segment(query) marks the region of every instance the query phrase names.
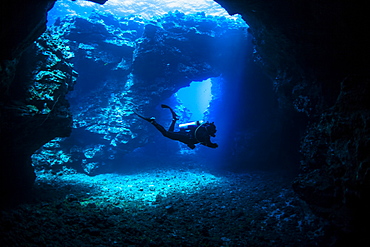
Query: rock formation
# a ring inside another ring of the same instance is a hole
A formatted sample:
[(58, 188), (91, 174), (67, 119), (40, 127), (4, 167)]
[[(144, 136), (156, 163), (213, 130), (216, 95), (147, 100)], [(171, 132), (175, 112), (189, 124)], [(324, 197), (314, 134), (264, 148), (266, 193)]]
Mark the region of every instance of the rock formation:
[[(0, 189), (3, 203), (7, 203), (7, 198), (19, 198), (31, 188), (35, 177), (31, 163), (30, 155), (55, 136), (66, 136), (70, 131), (71, 117), (68, 107), (68, 103), (63, 96), (71, 89), (74, 74), (71, 67), (63, 56), (63, 51), (53, 46), (52, 41), (44, 41), (30, 47), (31, 53), (24, 52), (46, 29), (46, 13), (53, 5), (55, 1), (48, 1), (44, 0), (31, 3), (3, 2), (1, 8), (1, 38), (2, 42), (0, 56), (0, 99), (0, 115), (1, 119), (0, 126), (0, 154), (2, 158), (1, 167), (2, 171), (0, 177)], [(22, 53), (31, 60), (24, 63), (20, 62)], [(31, 85), (31, 78), (36, 83)]]
[(4, 191), (9, 196), (21, 197), (18, 193), (21, 193), (31, 187), (35, 177), (32, 169), (30, 156), (43, 145), (56, 136), (67, 136), (71, 133), (72, 115), (69, 109), (69, 102), (65, 99), (65, 95), (72, 89), (76, 79), (77, 74), (68, 60), (71, 58), (71, 54), (65, 46), (60, 41), (52, 39), (48, 33), (44, 33), (41, 37), (17, 58), (17, 63), (14, 70), (20, 72), (15, 74), (10, 85), (7, 89), (3, 104), (1, 114), (2, 122), (1, 140), (2, 171), (1, 180), (2, 188), (6, 188), (10, 194)]
[(370, 135), (368, 126), (369, 118), (369, 77), (366, 71), (369, 66), (366, 56), (369, 50), (366, 44), (370, 39), (362, 34), (367, 13), (358, 4), (344, 1), (335, 2), (325, 1), (320, 3), (309, 1), (302, 1), (295, 3), (288, 1), (239, 2), (235, 1), (216, 0), (231, 13), (240, 13), (251, 27), (251, 31), (255, 39), (256, 59), (266, 70), (274, 80), (274, 87), (280, 104), (286, 113), (291, 109), (305, 113), (310, 122), (306, 130), (302, 135), (301, 150), (303, 157), (301, 161), (301, 173), (295, 180), (293, 185), (295, 190), (312, 208), (314, 212), (332, 220), (335, 231), (343, 232), (342, 238), (362, 239), (369, 228), (364, 226), (369, 219), (367, 196), (370, 190), (368, 174), (369, 166), (369, 139)]
[[(70, 95), (69, 100), (73, 102), (74, 130), (71, 137), (66, 140), (55, 140), (33, 156), (34, 165), (39, 169), (51, 169), (55, 172), (63, 169), (63, 165), (91, 175), (97, 173), (99, 169), (106, 169), (119, 158), (148, 142), (150, 137), (148, 125), (135, 117), (134, 110), (152, 110), (160, 103), (194, 80), (202, 80), (228, 73), (236, 73), (231, 69), (226, 70), (225, 61), (232, 62), (232, 54), (236, 51), (230, 48), (234, 43), (246, 40), (245, 26), (223, 17), (207, 17), (201, 13), (190, 16), (176, 11), (153, 20), (145, 20), (137, 16), (118, 18), (112, 16), (95, 13), (88, 18), (72, 17), (59, 21), (49, 31), (54, 39), (61, 40), (69, 47), (73, 57), (72, 61), (79, 73), (79, 77), (75, 91)], [(64, 159), (60, 159), (62, 152)]]

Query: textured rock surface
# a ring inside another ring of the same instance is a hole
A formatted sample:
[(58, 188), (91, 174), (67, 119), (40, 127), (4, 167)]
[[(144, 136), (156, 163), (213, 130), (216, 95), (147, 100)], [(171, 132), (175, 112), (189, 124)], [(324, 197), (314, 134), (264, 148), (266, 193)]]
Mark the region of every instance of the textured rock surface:
[[(202, 80), (217, 76), (225, 72), (224, 61), (228, 61), (234, 51), (228, 47), (233, 45), (230, 39), (246, 40), (245, 26), (223, 17), (207, 18), (204, 14), (186, 15), (176, 12), (148, 21), (144, 20), (139, 17), (116, 18), (110, 15), (94, 14), (88, 18), (68, 18), (59, 22), (51, 31), (55, 39), (63, 40), (74, 54), (73, 62), (79, 73), (78, 85), (69, 98), (73, 102), (74, 130), (71, 137), (66, 140), (56, 140), (33, 156), (35, 166), (39, 169), (48, 165), (55, 171), (63, 169), (63, 160), (70, 167), (88, 174), (96, 174), (98, 170), (107, 169), (108, 165), (115, 162), (121, 157), (146, 143), (152, 134), (146, 123), (137, 120), (133, 113), (134, 108), (151, 112), (160, 103), (194, 80)], [(54, 161), (61, 158), (61, 151), (64, 158), (58, 162)]]
[(128, 175), (104, 174), (89, 176), (81, 173), (61, 176), (42, 173), (37, 178), (34, 192), (38, 201), (21, 205), (15, 209), (1, 212), (0, 223), (0, 236), (3, 246), (16, 246), (21, 243), (36, 246), (46, 242), (53, 246), (109, 246), (175, 246), (243, 246), (274, 247), (278, 246), (293, 247), (327, 246), (325, 241), (318, 241), (322, 235), (322, 220), (311, 213), (305, 203), (298, 198), (291, 189), (290, 180), (281, 174), (257, 173), (215, 175), (198, 169), (153, 170), (144, 169), (146, 171)]
[[(301, 151), (303, 155), (301, 175), (294, 181), (294, 188), (299, 195), (311, 205), (314, 211), (330, 219), (336, 227), (335, 231), (349, 233), (353, 240), (366, 241), (365, 232), (370, 228), (364, 227), (369, 220), (368, 205), (365, 195), (369, 194), (370, 188), (368, 183), (369, 157), (369, 131), (367, 127), (369, 120), (369, 77), (366, 72), (369, 65), (365, 55), (369, 50), (366, 44), (370, 40), (364, 37), (362, 29), (366, 14), (358, 3), (350, 3), (346, 1), (333, 2), (327, 1), (322, 2), (302, 1), (295, 3), (288, 1), (238, 1), (216, 0), (231, 13), (240, 13), (249, 25), (255, 38), (256, 60), (263, 66), (273, 79), (279, 103), (286, 111), (290, 109), (305, 113), (310, 123), (307, 130), (302, 136)], [(343, 234), (344, 239), (348, 236)]]
[[(311, 123), (303, 139), (301, 149), (303, 154), (302, 167), (303, 173), (294, 181), (294, 187), (297, 193), (311, 203), (316, 212), (332, 219), (345, 231), (353, 231), (353, 221), (360, 221), (367, 220), (369, 216), (367, 209), (370, 205), (367, 199), (370, 187), (369, 173), (370, 165), (369, 161), (370, 135), (369, 127), (370, 112), (366, 107), (370, 102), (368, 96), (370, 92), (368, 79), (361, 76), (356, 75), (345, 78), (341, 83), (340, 93), (334, 106), (322, 112), (315, 122)], [(358, 82), (366, 82), (359, 86)]]
[(54, 4), (55, 0), (41, 0), (36, 3), (28, 2), (21, 4), (15, 1), (1, 3), (0, 13), (1, 19), (1, 25), (0, 36), (2, 41), (0, 53), (0, 76), (0, 94), (1, 98), (7, 97), (7, 91), (11, 83), (15, 73), (15, 67), (22, 52), (46, 30), (46, 14), (49, 9), (51, 9)]
[[(307, 131), (303, 136), (302, 151), (304, 155), (302, 175), (295, 180), (295, 189), (316, 211), (333, 220), (333, 225), (340, 226), (339, 230), (344, 231), (356, 230), (360, 241), (361, 234), (367, 231), (368, 216), (366, 199), (364, 195), (368, 195), (370, 189), (367, 180), (369, 164), (368, 151), (368, 108), (366, 107), (369, 81), (367, 70), (369, 63), (367, 58), (369, 38), (364, 34), (367, 13), (365, 8), (357, 2), (339, 1), (306, 1), (293, 2), (289, 0), (272, 1), (254, 1), (216, 0), (231, 13), (241, 13), (251, 28), (251, 33), (255, 36), (256, 59), (275, 80), (275, 87), (280, 105), (287, 110), (287, 122), (293, 120), (291, 111), (297, 110), (307, 115), (311, 122)], [(2, 22), (5, 22), (3, 13), (15, 13), (12, 18), (7, 20), (7, 28), (1, 30), (1, 39), (8, 41), (1, 48), (1, 93), (7, 92), (15, 72), (16, 58), (43, 30), (46, 10), (54, 1), (40, 1), (36, 4), (14, 1), (9, 5), (1, 7)], [(1, 119), (1, 136), (8, 132), (9, 125), (17, 126), (20, 121), (13, 119), (5, 119), (4, 114), (4, 97), (1, 97), (2, 102)], [(3, 145), (12, 146), (12, 143), (4, 142), (2, 137), (2, 155), (6, 153)], [(16, 174), (14, 184), (18, 185), (23, 175)], [(22, 121), (23, 126), (32, 128), (32, 124)], [(24, 171), (23, 166), (19, 165), (18, 172)], [(27, 154), (34, 149), (25, 148)], [(4, 162), (11, 168), (13, 163)], [(5, 98), (9, 99), (10, 94), (6, 93)], [(23, 160), (14, 164), (24, 164)]]
[(1, 177), (2, 186), (7, 187), (8, 192), (4, 192), (15, 196), (32, 184), (34, 177), (30, 156), (45, 143), (57, 136), (67, 136), (71, 133), (72, 117), (69, 107), (69, 103), (64, 97), (73, 87), (77, 74), (72, 68), (72, 65), (67, 61), (71, 58), (71, 54), (65, 46), (57, 40), (53, 40), (48, 33), (45, 33), (21, 55), (15, 70), (23, 72), (16, 74), (8, 91), (8, 98), (4, 103), (1, 114), (2, 120), (2, 130), (1, 134), (2, 148), (1, 153), (3, 170)]
[(30, 148), (32, 139), (21, 136), (25, 134), (24, 128), (31, 128), (35, 127), (31, 121), (27, 121), (25, 117), (19, 115), (9, 102), (12, 98), (9, 90), (16, 74), (16, 69), (20, 56), (24, 50), (44, 32), (46, 28), (46, 13), (54, 4), (55, 0), (42, 0), (36, 2), (25, 2), (21, 3), (16, 1), (5, 2), (1, 2), (0, 13), (0, 20), (1, 24), (0, 35), (1, 40), (0, 59), (0, 140), (0, 154), (2, 161), (0, 166), (2, 170), (0, 177), (0, 191), (2, 198), (13, 195), (7, 191), (23, 192), (23, 190), (31, 187), (35, 177), (30, 162), (30, 158), (33, 148)]
[(142, 17), (145, 19), (149, 19), (153, 17), (165, 15), (170, 12), (180, 11), (186, 14), (194, 14), (202, 11), (208, 15), (230, 17), (225, 10), (217, 3), (211, 0), (190, 1), (186, 0), (150, 0), (132, 1), (110, 0), (103, 5), (99, 5), (83, 1), (59, 0), (50, 13), (49, 13), (48, 20), (54, 20), (53, 15), (63, 17), (70, 14), (76, 14), (81, 16), (88, 17), (92, 10), (96, 10), (104, 12), (108, 12), (116, 16), (124, 16), (137, 15)]

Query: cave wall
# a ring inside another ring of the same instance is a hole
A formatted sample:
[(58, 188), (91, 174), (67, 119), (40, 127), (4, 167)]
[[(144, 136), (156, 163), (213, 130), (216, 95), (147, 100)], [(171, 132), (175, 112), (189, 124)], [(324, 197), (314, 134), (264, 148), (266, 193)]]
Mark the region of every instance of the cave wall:
[(305, 132), (301, 133), (301, 174), (295, 179), (293, 186), (296, 192), (310, 205), (314, 212), (332, 221), (335, 231), (343, 233), (337, 242), (348, 239), (367, 242), (366, 233), (370, 228), (364, 226), (369, 219), (367, 196), (370, 189), (368, 181), (369, 161), (369, 131), (368, 127), (369, 115), (369, 77), (367, 73), (369, 63), (366, 57), (370, 50), (366, 44), (370, 41), (363, 32), (365, 27), (366, 13), (358, 2), (338, 1), (238, 1), (216, 0), (231, 13), (240, 13), (250, 26), (253, 35), (256, 54), (255, 59), (266, 71), (274, 81), (274, 88), (279, 104), (287, 119), (293, 119), (292, 111), (304, 113), (308, 117), (309, 124)]
[(30, 157), (33, 153), (50, 140), (57, 136), (70, 136), (72, 121), (72, 115), (69, 109), (69, 103), (64, 96), (73, 88), (77, 75), (69, 61), (71, 55), (67, 48), (58, 40), (54, 40), (48, 33), (44, 33), (18, 57), (15, 71), (22, 72), (15, 74), (3, 100), (1, 111), (1, 155), (2, 159), (1, 187), (5, 197), (21, 197), (20, 195), (27, 192), (32, 185), (35, 178)]
[[(0, 189), (2, 199), (2, 205), (7, 203), (8, 198), (16, 199), (27, 193), (32, 186), (35, 176), (31, 164), (30, 155), (42, 145), (52, 138), (57, 135), (66, 135), (68, 127), (68, 120), (63, 122), (64, 116), (58, 119), (63, 121), (56, 125), (55, 131), (53, 134), (53, 126), (49, 123), (55, 120), (52, 113), (47, 122), (37, 114), (42, 109), (30, 104), (31, 99), (27, 97), (21, 99), (14, 92), (15, 84), (12, 83), (16, 80), (17, 70), (22, 53), (46, 30), (46, 16), (47, 12), (54, 4), (55, 0), (40, 0), (42, 1), (27, 2), (19, 1), (1, 2), (0, 13), (1, 23), (0, 36), (2, 41), (0, 52), (0, 138), (0, 154), (2, 158), (1, 164)], [(22, 88), (24, 94), (27, 90), (27, 82), (25, 81), (17, 86)], [(50, 129), (40, 128), (42, 124)], [(59, 102), (62, 106), (63, 99)], [(18, 97), (18, 101), (12, 99)]]
[[(181, 88), (188, 85), (195, 80), (202, 80), (221, 75), (235, 74), (236, 68), (243, 67), (235, 61), (234, 55), (244, 58), (247, 54), (239, 48), (240, 43), (246, 42), (246, 25), (221, 17), (208, 17), (203, 14), (185, 15), (181, 11), (164, 15), (153, 20), (145, 20), (138, 16), (124, 17), (115, 17), (109, 14), (95, 13), (88, 18), (70, 17), (59, 21), (47, 31), (54, 39), (62, 41), (70, 50), (73, 64), (80, 74), (75, 89), (68, 98), (72, 105), (72, 112), (74, 116), (73, 132), (68, 139), (56, 139), (46, 145), (33, 156), (33, 164), (37, 170), (51, 170), (55, 173), (71, 169), (91, 175), (110, 170), (114, 164), (120, 167), (132, 167), (132, 161), (123, 160), (126, 154), (158, 139), (158, 146), (165, 144), (159, 133), (151, 131), (153, 127), (142, 121), (134, 114), (134, 109), (145, 115), (152, 114), (157, 116), (156, 107), (165, 100), (169, 98)], [(186, 122), (185, 115), (181, 110), (179, 122)], [(171, 149), (176, 154), (177, 144), (172, 142)], [(158, 156), (162, 149), (153, 151)], [(241, 78), (228, 78), (233, 81)], [(168, 154), (162, 155), (169, 160)], [(141, 156), (152, 156), (147, 153)]]

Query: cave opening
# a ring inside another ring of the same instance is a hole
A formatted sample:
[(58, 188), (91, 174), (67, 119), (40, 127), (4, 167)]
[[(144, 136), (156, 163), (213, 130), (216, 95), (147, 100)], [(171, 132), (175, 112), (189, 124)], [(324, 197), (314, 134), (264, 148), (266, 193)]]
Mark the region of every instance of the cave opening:
[[(59, 225), (54, 229), (75, 229), (71, 234), (66, 231), (66, 239), (74, 246), (83, 242), (87, 245), (106, 245), (109, 238), (109, 245), (171, 246), (175, 243), (191, 246), (210, 245), (258, 246), (268, 241), (272, 246), (282, 242), (281, 236), (295, 236), (283, 241), (292, 245), (298, 245), (308, 239), (298, 226), (304, 225), (309, 233), (317, 229), (311, 214), (299, 207), (300, 203), (289, 186), (291, 180), (271, 171), (284, 167), (279, 162), (292, 164), (297, 147), (293, 145), (291, 149), (284, 149), (291, 140), (282, 134), (288, 132), (279, 112), (271, 81), (254, 63), (256, 58), (247, 25), (237, 18), (218, 14), (209, 17), (205, 10), (217, 11), (211, 8), (201, 9), (197, 6), (194, 13), (178, 10), (158, 15), (162, 10), (146, 2), (110, 0), (104, 7), (85, 1), (68, 1), (60, 0), (49, 16), (49, 28), (31, 50), (42, 57), (34, 71), (38, 80), (32, 90), (33, 96), (41, 101), (26, 106), (38, 117), (42, 117), (41, 126), (52, 121), (59, 112), (70, 113), (63, 94), (56, 97), (53, 90), (45, 93), (45, 83), (54, 86), (49, 79), (61, 78), (60, 83), (78, 81), (68, 97), (73, 118), (71, 137), (56, 138), (45, 145), (31, 157), (37, 176), (34, 192), (51, 199), (28, 207), (27, 211), (49, 216), (52, 225)], [(168, 128), (174, 116), (160, 105), (164, 103), (173, 107), (181, 123), (193, 122), (200, 119), (217, 123), (217, 134), (212, 141), (220, 145), (215, 149), (201, 143), (195, 148), (163, 137), (152, 125), (154, 121)], [(51, 243), (57, 239), (47, 228), (41, 238), (29, 240), (38, 243), (44, 240)], [(29, 216), (27, 212), (21, 216), (28, 222), (35, 221), (41, 228), (45, 225), (36, 221), (41, 217)], [(130, 7), (118, 5), (114, 3), (129, 3)], [(64, 75), (70, 75), (72, 80), (65, 80)], [(61, 216), (68, 224), (60, 224)], [(74, 240), (77, 232), (82, 239)], [(72, 69), (79, 74), (78, 79)], [(140, 236), (145, 233), (145, 240)]]
[(175, 94), (179, 101), (184, 107), (190, 111), (191, 115), (189, 120), (192, 121), (204, 120), (204, 115), (208, 108), (212, 100), (212, 78), (207, 79), (202, 81), (195, 81), (191, 82), (189, 86), (184, 88), (179, 89)]
[[(185, 144), (164, 138), (158, 133), (132, 115), (133, 111), (138, 111), (142, 114), (156, 117), (158, 122), (168, 128), (170, 118), (169, 112), (161, 110), (160, 103), (170, 104), (181, 117), (181, 123), (199, 120), (214, 122), (220, 127), (215, 141), (233, 142), (236, 129), (232, 131), (224, 129), (234, 128), (230, 122), (231, 118), (223, 111), (226, 107), (238, 112), (236, 101), (240, 96), (240, 84), (244, 79), (242, 69), (245, 65), (244, 56), (251, 50), (251, 46), (246, 49), (244, 43), (250, 41), (247, 34), (248, 25), (237, 15), (231, 16), (219, 5), (213, 1), (165, 1), (149, 0), (139, 2), (111, 0), (102, 5), (87, 1), (58, 0), (48, 16), (49, 30), (53, 37), (64, 41), (67, 49), (73, 53), (71, 62), (79, 75), (73, 90), (68, 95), (73, 117), (73, 127), (71, 136), (67, 138), (58, 138), (40, 149), (33, 158), (35, 164), (40, 163), (45, 167), (45, 161), (54, 164), (55, 155), (50, 155), (50, 146), (57, 153), (63, 153), (63, 158), (59, 165), (49, 166), (55, 171), (63, 167), (92, 175), (104, 172), (117, 171), (121, 168), (123, 163), (136, 167), (133, 163), (158, 163), (154, 160), (163, 160), (159, 163), (196, 162), (209, 155), (213, 156), (212, 167), (217, 167), (217, 157), (229, 157), (230, 144), (221, 145), (217, 154), (211, 153), (201, 146), (191, 151)], [(238, 118), (244, 115), (238, 113)]]
[[(12, 0), (1, 5), (2, 38), (0, 72), (1, 76), (0, 105), (1, 169), (0, 182), (1, 198), (0, 237), (4, 246), (48, 245), (53, 246), (175, 246), (340, 246), (344, 243), (362, 245), (369, 243), (366, 224), (368, 220), (369, 164), (369, 80), (364, 57), (368, 47), (363, 35), (368, 14), (360, 5), (343, 1), (256, 1), (216, 0), (231, 13), (240, 13), (251, 26), (241, 25), (237, 17), (228, 17), (220, 7), (199, 7), (200, 0), (192, 7), (189, 0), (120, 0), (36, 0), (32, 1)], [(202, 143), (195, 148), (165, 138), (153, 127), (154, 119), (167, 129), (174, 117), (161, 103), (171, 105), (180, 116), (179, 122), (188, 122), (200, 118), (216, 122), (218, 132), (214, 140), (220, 146), (213, 150)], [(211, 95), (200, 97), (207, 102), (201, 110), (192, 109), (185, 101), (196, 102), (195, 90), (183, 99), (175, 94), (198, 84), (203, 84), (212, 77)], [(294, 181), (286, 174), (301, 167), (300, 175), (294, 174)], [(271, 78), (267, 78), (255, 64), (260, 65)], [(170, 12), (162, 6), (178, 8)], [(45, 20), (51, 7), (47, 29)]]

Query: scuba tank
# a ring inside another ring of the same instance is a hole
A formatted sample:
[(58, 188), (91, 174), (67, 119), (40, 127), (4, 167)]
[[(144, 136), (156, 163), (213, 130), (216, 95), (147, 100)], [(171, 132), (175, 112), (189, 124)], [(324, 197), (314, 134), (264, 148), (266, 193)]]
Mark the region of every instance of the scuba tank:
[(198, 120), (200, 121), (196, 121), (183, 124), (179, 124), (179, 126), (180, 130), (188, 130), (193, 129), (199, 126), (205, 122), (202, 120)]

